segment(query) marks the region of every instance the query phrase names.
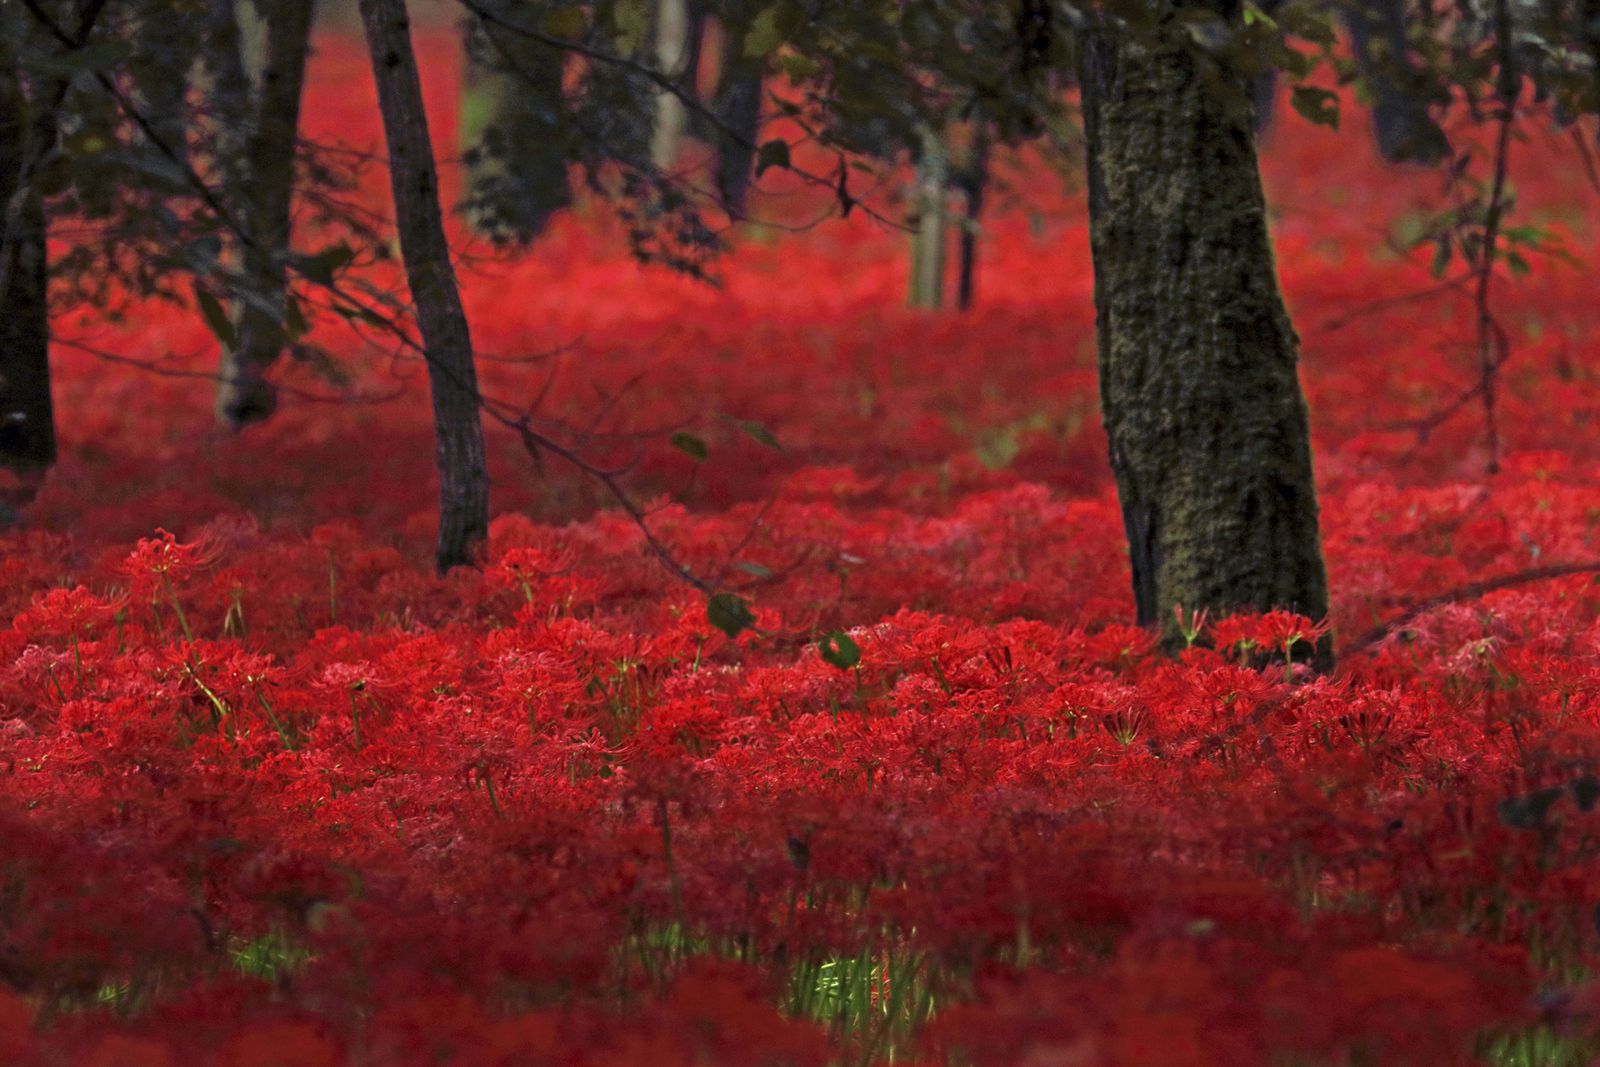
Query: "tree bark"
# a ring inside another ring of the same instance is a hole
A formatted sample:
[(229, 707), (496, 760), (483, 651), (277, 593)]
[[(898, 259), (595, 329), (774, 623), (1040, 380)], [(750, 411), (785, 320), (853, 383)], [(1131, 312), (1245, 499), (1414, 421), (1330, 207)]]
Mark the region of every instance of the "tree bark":
[(962, 192), (965, 203), (965, 216), (960, 233), (958, 260), (957, 308), (968, 311), (975, 302), (976, 294), (980, 224), (989, 177), (990, 138), (987, 125), (981, 118), (972, 127), (962, 160), (956, 170), (956, 184)]
[(745, 55), (747, 21), (738, 25), (730, 18), (722, 23), (722, 54), (713, 109), (720, 124), (713, 134), (718, 150), (716, 181), (724, 208), (734, 219), (743, 216), (746, 210), (761, 121), (764, 62)]
[[(657, 71), (664, 77), (681, 84), (687, 72), (687, 65), (691, 51), (690, 40), (691, 18), (687, 0), (657, 0), (654, 45)], [(651, 143), (651, 161), (658, 170), (670, 170), (676, 163), (687, 124), (687, 113), (683, 102), (674, 92), (659, 88), (656, 93), (654, 127)]]
[(360, 0), (360, 10), (376, 79), (388, 152), (400, 244), (426, 358), (433, 403), (441, 507), (435, 561), (440, 572), (477, 561), (487, 537), (489, 495), (479, 395), (468, 325), (459, 296), (441, 217), (438, 181), (404, 0)]
[(236, 428), (267, 419), (277, 407), (276, 389), (265, 375), (287, 343), (284, 315), (286, 292), (285, 265), (290, 251), (292, 190), (300, 108), (314, 5), (313, 0), (282, 0), (264, 8), (264, 41), (258, 62), (240, 62), (247, 76), (248, 117), (242, 157), (231, 167), (235, 216), (248, 238), (239, 249), (245, 292), (233, 302), (234, 344), (224, 346), (216, 408), (219, 418)]
[(57, 455), (48, 354), (50, 336), (47, 299), (47, 218), (44, 203), (33, 183), (34, 172), (47, 147), (39, 141), (56, 137), (53, 114), (30, 117), (29, 101), (18, 64), (17, 42), (9, 31), (0, 42), (0, 466), (18, 475), (19, 485), (0, 497), (0, 520), (16, 518), (12, 509), (29, 502)]
[[(1320, 620), (1328, 607), (1306, 407), (1297, 374), (1298, 343), (1279, 290), (1266, 223), (1246, 86), (1228, 71), (1205, 69), (1181, 27), (1165, 19), (1153, 38), (1102, 27), (1086, 35), (1081, 54), (1102, 412), (1129, 545), (1138, 622), (1164, 625), (1169, 641), (1175, 637), (1174, 607), (1218, 613), (1287, 609)], [(1328, 666), (1328, 645), (1317, 652)], [(1230, 13), (1222, 0), (1212, 10)]]
[(4, 504), (24, 505), (36, 491), (47, 469), (55, 463), (57, 454), (48, 354), (50, 334), (47, 299), (46, 211), (38, 191), (18, 183), (27, 181), (21, 165), (26, 136), (17, 106), (21, 101), (14, 68), (0, 73), (0, 204), (6, 205), (6, 238), (0, 256), (4, 261), (5, 286), (0, 295), (0, 464), (20, 477), (20, 486)]
[(913, 308), (939, 309), (943, 303), (946, 267), (946, 201), (949, 170), (948, 150), (940, 133), (925, 126), (921, 132), (921, 144), (915, 172), (915, 215), (911, 243), (909, 303)]

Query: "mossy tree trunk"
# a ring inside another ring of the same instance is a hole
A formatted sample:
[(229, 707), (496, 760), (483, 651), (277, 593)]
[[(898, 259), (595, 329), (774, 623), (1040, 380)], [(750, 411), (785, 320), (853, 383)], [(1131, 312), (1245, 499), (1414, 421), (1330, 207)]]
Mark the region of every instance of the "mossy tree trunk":
[[(1328, 607), (1306, 407), (1297, 374), (1298, 343), (1280, 292), (1268, 235), (1246, 87), (1241, 80), (1199, 58), (1165, 0), (1155, 0), (1160, 31), (1136, 34), (1105, 28), (1086, 35), (1081, 53), (1102, 412), (1128, 538), (1138, 621), (1174, 631), (1174, 608), (1222, 613), (1283, 608), (1320, 620)], [(1212, 0), (1211, 11), (1237, 18), (1225, 0)]]
[(477, 561), (487, 540), (489, 492), (478, 387), (469, 330), (449, 254), (439, 200), (439, 186), (404, 0), (360, 0), (360, 9), (372, 62), (390, 163), (391, 183), (402, 255), (426, 359), (433, 404), (441, 502), (435, 564), (441, 572)]

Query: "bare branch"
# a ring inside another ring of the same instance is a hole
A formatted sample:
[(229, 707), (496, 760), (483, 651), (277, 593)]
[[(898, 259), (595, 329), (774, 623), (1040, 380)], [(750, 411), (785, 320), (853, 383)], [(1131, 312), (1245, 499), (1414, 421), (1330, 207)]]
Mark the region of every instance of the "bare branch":
[(1460, 586), (1416, 603), (1402, 611), (1398, 616), (1373, 628), (1349, 646), (1338, 651), (1340, 659), (1364, 652), (1393, 633), (1405, 627), (1427, 613), (1448, 604), (1475, 599), (1500, 590), (1530, 583), (1583, 574), (1600, 574), (1600, 561), (1578, 561), (1533, 568)]

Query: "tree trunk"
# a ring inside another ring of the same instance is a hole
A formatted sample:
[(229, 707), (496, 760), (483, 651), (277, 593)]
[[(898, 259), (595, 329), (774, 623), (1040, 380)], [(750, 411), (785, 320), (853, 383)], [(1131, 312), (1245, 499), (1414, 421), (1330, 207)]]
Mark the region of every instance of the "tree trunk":
[(434, 412), (437, 462), (440, 484), (440, 516), (435, 560), (440, 571), (476, 562), (487, 539), (489, 495), (479, 397), (469, 330), (449, 256), (439, 202), (439, 187), (404, 0), (360, 0), (360, 9), (376, 81), (387, 145), (400, 244), (427, 363)]
[(1320, 620), (1328, 607), (1306, 407), (1297, 376), (1298, 342), (1278, 288), (1253, 140), (1247, 88), (1226, 71), (1204, 70), (1180, 28), (1164, 28), (1153, 39), (1102, 28), (1085, 36), (1081, 55), (1102, 411), (1129, 544), (1138, 621), (1175, 631), (1174, 607), (1223, 613), (1283, 608)]
[(963, 158), (957, 170), (956, 183), (962, 192), (965, 203), (965, 216), (961, 228), (959, 245), (957, 307), (962, 310), (970, 310), (976, 298), (978, 240), (980, 233), (980, 224), (989, 177), (990, 138), (987, 124), (980, 119), (973, 125)]
[(255, 57), (245, 53), (240, 64), (247, 76), (248, 118), (242, 156), (230, 170), (233, 180), (232, 199), (236, 217), (248, 238), (240, 250), (244, 293), (233, 302), (234, 344), (224, 347), (216, 408), (219, 418), (235, 428), (267, 419), (276, 408), (276, 390), (264, 374), (279, 357), (287, 341), (284, 317), (286, 291), (285, 266), (290, 251), (292, 190), (300, 108), (314, 4), (312, 0), (282, 0), (264, 8), (263, 42)]
[[(687, 0), (657, 0), (656, 22), (654, 29), (656, 69), (663, 77), (681, 85), (687, 72), (687, 62), (691, 52), (690, 39), (691, 20)], [(660, 88), (656, 94), (654, 131), (651, 142), (651, 160), (656, 169), (669, 171), (676, 163), (687, 124), (687, 112), (683, 102), (675, 93)]]
[[(1583, 0), (1581, 7), (1582, 30), (1581, 39), (1594, 70), (1600, 71), (1600, 0)], [(1600, 144), (1600, 126), (1596, 126), (1596, 142)]]
[(5, 285), (0, 295), (0, 465), (18, 475), (19, 487), (6, 493), (0, 504), (10, 507), (25, 505), (34, 495), (57, 454), (48, 352), (50, 335), (47, 302), (46, 211), (37, 190), (17, 187), (20, 154), (12, 154), (17, 145), (12, 78), (7, 84), (0, 89), (0, 203), (7, 205), (6, 241), (0, 252)]
[(920, 153), (917, 159), (914, 190), (915, 202), (914, 228), (911, 237), (911, 254), (909, 302), (913, 308), (939, 309), (943, 302), (946, 262), (946, 195), (948, 179), (948, 153), (940, 134), (930, 128), (923, 128)]
[(31, 175), (46, 148), (37, 142), (42, 135), (54, 139), (54, 121), (30, 123), (30, 111), (12, 39), (0, 40), (0, 466), (18, 475), (18, 486), (0, 495), (0, 520), (15, 519), (13, 509), (29, 502), (57, 455), (48, 354), (50, 336), (47, 303), (46, 211)]
[(713, 108), (721, 127), (714, 131), (714, 140), (718, 147), (716, 178), (719, 194), (725, 209), (732, 218), (742, 217), (746, 210), (761, 120), (764, 62), (745, 55), (747, 23), (732, 25), (733, 19), (727, 19), (722, 26), (722, 53)]
[(1357, 67), (1371, 92), (1374, 128), (1381, 156), (1389, 162), (1413, 162), (1427, 166), (1435, 165), (1449, 155), (1450, 145), (1444, 133), (1428, 114), (1428, 77), (1417, 69), (1408, 37), (1405, 0), (1351, 0), (1343, 10)]
[[(464, 207), (469, 223), (480, 233), (496, 241), (530, 241), (544, 231), (552, 215), (572, 203), (567, 170), (571, 124), (565, 112), (562, 53), (480, 18), (471, 18), (466, 29), (466, 73), (461, 104), (460, 145), (468, 166), (468, 189)], [(509, 20), (513, 5), (497, 2), (488, 9)]]

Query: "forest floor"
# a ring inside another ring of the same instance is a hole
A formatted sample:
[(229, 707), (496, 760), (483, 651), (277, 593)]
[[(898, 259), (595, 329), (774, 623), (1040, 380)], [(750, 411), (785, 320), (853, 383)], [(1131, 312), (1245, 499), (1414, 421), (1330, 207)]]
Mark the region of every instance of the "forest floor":
[[(541, 426), (602, 462), (623, 462), (653, 531), (679, 559), (751, 600), (758, 627), (731, 640), (708, 623), (703, 595), (670, 576), (595, 481), (490, 430), (496, 513), (486, 567), (432, 575), (432, 448), (422, 368), (331, 326), (321, 332), (355, 401), (313, 364), (287, 367), (284, 409), (269, 425), (229, 437), (211, 419), (212, 340), (192, 310), (137, 305), (119, 327), (75, 311), (60, 320), (58, 403), (65, 456), (22, 528), (0, 540), (0, 1063), (136, 1065), (929, 1063), (1133, 1065), (1587, 1063), (1600, 1051), (1600, 810), (1600, 589), (1589, 574), (1525, 583), (1423, 612), (1313, 681), (1251, 666), (1249, 650), (1292, 641), (1305, 624), (1271, 615), (1213, 626), (1177, 661), (1131, 625), (1126, 554), (1096, 411), (1091, 281), (1082, 198), (1057, 175), (1019, 163), (984, 234), (979, 306), (960, 315), (903, 311), (904, 239), (858, 214), (793, 234), (746, 231), (713, 287), (635, 265), (597, 209), (566, 219), (524, 256), (469, 249), (461, 272), (488, 393), (535, 408)], [(1564, 236), (1581, 267), (1544, 255), (1495, 282), (1493, 311), (1511, 346), (1495, 390), (1503, 464), (1487, 475), (1474, 304), (1460, 265), (1435, 280), (1429, 251), (1403, 247), (1444, 199), (1438, 175), (1382, 169), (1354, 107), (1337, 135), (1284, 115), (1263, 149), (1281, 273), (1304, 347), (1337, 641), (1345, 649), (1431, 595), (1548, 565), (1600, 561), (1600, 332), (1593, 275), (1599, 200), (1563, 135), (1534, 126), (1513, 152), (1518, 222)], [(314, 64), (309, 134), (373, 150), (372, 92), (354, 51), (328, 42)], [(452, 144), (453, 41), (424, 40), (437, 142)], [(855, 666), (817, 643), (838, 629), (860, 650)], [(779, 190), (763, 206), (800, 218), (805, 195)], [(670, 444), (676, 432), (706, 443), (703, 462)], [(383, 206), (381, 173), (349, 195)], [(109, 364), (86, 347), (156, 366)]]

